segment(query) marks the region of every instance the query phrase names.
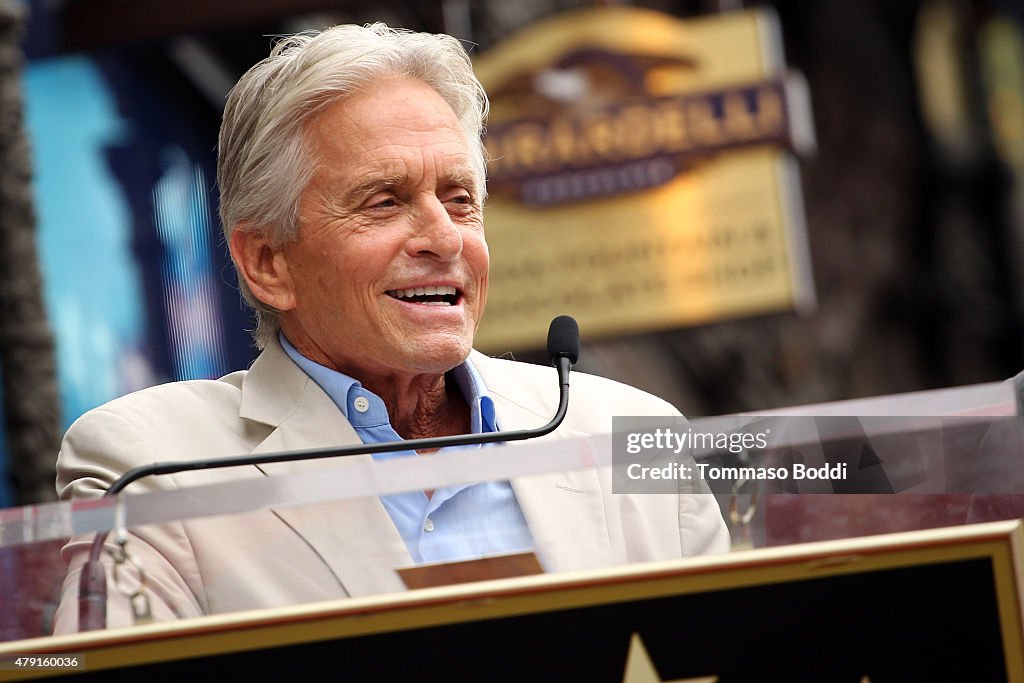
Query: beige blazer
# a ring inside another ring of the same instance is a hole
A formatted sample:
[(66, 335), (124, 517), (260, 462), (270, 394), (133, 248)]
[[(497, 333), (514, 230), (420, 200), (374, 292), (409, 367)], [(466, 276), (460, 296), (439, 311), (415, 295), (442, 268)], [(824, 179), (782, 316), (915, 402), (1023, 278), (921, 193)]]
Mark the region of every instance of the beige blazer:
[[(388, 513), (376, 497), (308, 507), (264, 511), (237, 516), (193, 520), (134, 529), (128, 548), (145, 569), (153, 617), (160, 620), (404, 590), (393, 568), (413, 563)], [(139, 465), (162, 461), (315, 448), (359, 442), (355, 432), (331, 400), (275, 343), (265, 350), (250, 369), (213, 381), (177, 382), (147, 389), (111, 402), (84, 415), (67, 432), (58, 461), (58, 491), (63, 499), (97, 497), (119, 474)], [(547, 571), (571, 570), (728, 551), (728, 536), (715, 499), (709, 495), (613, 495), (608, 468), (525, 477), (511, 482)], [(471, 357), (494, 400), (499, 427), (508, 430), (542, 426), (553, 416), (559, 395), (554, 369), (489, 358), (476, 352)], [(572, 373), (570, 409), (564, 423), (547, 440), (610, 432), (612, 415), (678, 415), (668, 403), (630, 387), (583, 373)], [(153, 477), (131, 484), (128, 493), (188, 487), (242, 478), (338, 467), (337, 461), (321, 460), (203, 471)], [(57, 632), (76, 630), (78, 577), (92, 538), (73, 539), (62, 551), (69, 568), (57, 617)], [(109, 626), (130, 624), (127, 603), (111, 590)]]

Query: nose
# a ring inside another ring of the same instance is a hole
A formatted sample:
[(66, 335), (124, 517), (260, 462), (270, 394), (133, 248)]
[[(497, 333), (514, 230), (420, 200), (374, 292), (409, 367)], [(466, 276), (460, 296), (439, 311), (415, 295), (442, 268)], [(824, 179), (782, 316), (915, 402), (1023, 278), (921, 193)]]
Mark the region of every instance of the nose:
[(442, 202), (435, 196), (431, 195), (423, 200), (417, 212), (413, 234), (407, 243), (407, 249), (412, 256), (428, 256), (443, 261), (452, 260), (461, 254), (463, 247), (463, 236), (459, 226), (454, 222)]

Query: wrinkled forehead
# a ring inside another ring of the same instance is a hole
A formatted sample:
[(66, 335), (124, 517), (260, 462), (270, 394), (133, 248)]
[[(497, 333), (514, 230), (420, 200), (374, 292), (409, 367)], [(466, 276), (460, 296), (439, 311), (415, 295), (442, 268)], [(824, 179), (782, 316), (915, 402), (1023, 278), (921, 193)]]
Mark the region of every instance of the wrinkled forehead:
[(328, 104), (307, 121), (304, 132), (307, 143), (318, 166), (328, 166), (340, 172), (344, 169), (353, 174), (379, 177), (425, 175), (443, 176), (448, 180), (479, 185), (482, 181), (478, 176), (472, 147), (460, 122), (449, 104), (427, 84), (414, 79), (397, 77), (375, 84), (369, 88)]

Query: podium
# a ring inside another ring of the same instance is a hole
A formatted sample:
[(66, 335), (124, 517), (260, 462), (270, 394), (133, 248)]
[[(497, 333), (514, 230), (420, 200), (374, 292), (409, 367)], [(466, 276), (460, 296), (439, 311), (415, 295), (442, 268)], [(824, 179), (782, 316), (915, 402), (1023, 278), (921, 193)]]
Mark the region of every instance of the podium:
[[(150, 531), (181, 523), (218, 525), (293, 509), (329, 521), (322, 511), (398, 491), (434, 489), (462, 482), (547, 477), (560, 472), (616, 471), (615, 435), (565, 439), (378, 462), (359, 457), (337, 464), (336, 476), (319, 469), (275, 477), (251, 476), (216, 485), (197, 479), (195, 487), (105, 499), (0, 510), (0, 679), (136, 680), (154, 674), (275, 678), (307, 672), (356, 680), (589, 680), (612, 681), (742, 680), (1024, 680), (1024, 632), (1020, 591), (1024, 578), (1023, 531), (1017, 521), (965, 525), (967, 506), (949, 507), (949, 495), (969, 500), (994, 493), (1016, 502), (1024, 491), (1013, 475), (1020, 456), (1019, 423), (1005, 403), (1000, 409), (945, 411), (951, 417), (859, 419), (851, 437), (850, 422), (815, 421), (811, 442), (802, 441), (802, 423), (785, 423), (789, 441), (743, 455), (753, 467), (772, 466), (780, 451), (800, 449), (808, 466), (838, 447), (873, 448), (893, 492), (823, 492), (818, 481), (785, 489), (758, 482), (756, 512), (746, 523), (756, 548), (723, 555), (606, 566), (404, 591), (396, 573), (386, 589), (344, 599), (313, 600), (77, 634), (48, 636), (65, 570), (58, 554), (68, 538), (84, 538), (123, 525), (135, 540), (151, 538)], [(810, 543), (786, 543), (808, 526), (822, 533), (814, 500), (844, 501), (843, 538)], [(960, 526), (882, 535), (911, 500), (931, 501), (948, 514), (934, 514), (936, 522)], [(736, 481), (714, 480), (715, 499), (726, 518), (736, 511)], [(400, 569), (381, 549), (353, 548), (352, 564)], [(692, 420), (687, 429), (724, 429), (718, 421)], [(552, 550), (538, 534), (536, 552), (544, 565)], [(707, 462), (723, 462), (728, 453), (714, 453)], [(297, 559), (273, 554), (284, 566)], [(844, 503), (867, 500), (870, 509)], [(871, 511), (860, 519), (849, 510)], [(999, 386), (985, 396), (1002, 396)]]
[[(83, 669), (44, 673), (76, 680), (143, 680), (151, 676), (273, 680), (304, 673), (354, 680), (570, 680), (574, 681), (777, 680), (863, 681), (908, 680), (1024, 681), (1021, 598), (1023, 530), (1018, 522), (995, 523), (741, 552), (722, 556), (553, 575), (534, 576), (355, 599), (8, 643), (0, 646), (0, 655), (76, 656)], [(44, 671), (0, 670), (0, 680), (19, 680)]]

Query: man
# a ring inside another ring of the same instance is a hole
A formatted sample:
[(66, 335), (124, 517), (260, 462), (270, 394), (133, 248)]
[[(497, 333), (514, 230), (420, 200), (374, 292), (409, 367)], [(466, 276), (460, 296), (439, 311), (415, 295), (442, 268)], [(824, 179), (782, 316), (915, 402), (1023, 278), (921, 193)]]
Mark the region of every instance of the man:
[[(481, 134), (488, 104), (463, 48), (451, 37), (401, 32), (380, 26), (343, 26), (286, 40), (242, 78), (228, 97), (220, 139), (218, 171), (223, 225), (244, 296), (257, 312), (260, 356), (251, 369), (213, 381), (172, 383), (124, 397), (85, 415), (69, 430), (58, 462), (58, 488), (63, 498), (96, 497), (123, 471), (147, 463), (541, 426), (555, 412), (554, 370), (493, 359), (472, 351), (472, 341), (486, 302), (489, 262), (482, 217), (485, 188)], [(288, 510), (135, 529), (129, 548), (145, 568), (154, 617), (162, 619), (400, 590), (393, 567), (534, 549), (549, 572), (728, 550), (728, 536), (712, 495), (614, 496), (607, 472), (566, 473)], [(673, 415), (674, 408), (654, 397), (607, 380), (575, 373), (569, 415), (552, 439), (611, 431), (611, 415)], [(338, 464), (318, 461), (152, 477), (132, 485), (133, 491), (160, 490)], [(58, 619), (60, 629), (74, 629), (78, 574), (89, 544), (84, 538), (64, 548), (70, 570)], [(124, 600), (111, 603), (110, 625), (128, 622)]]

